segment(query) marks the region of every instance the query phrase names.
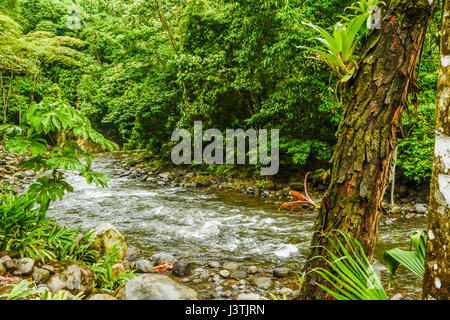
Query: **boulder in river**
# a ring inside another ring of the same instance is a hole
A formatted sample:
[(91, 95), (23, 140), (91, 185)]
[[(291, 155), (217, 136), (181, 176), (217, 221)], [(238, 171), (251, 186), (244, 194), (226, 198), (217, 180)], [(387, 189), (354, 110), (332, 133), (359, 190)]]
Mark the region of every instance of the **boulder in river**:
[(46, 283), (49, 279), (50, 275), (50, 272), (49, 271), (45, 269), (39, 268), (35, 266), (33, 269), (32, 276), (33, 281), (38, 284), (42, 284)]
[(15, 265), (14, 275), (19, 276), (27, 276), (31, 274), (34, 266), (34, 260), (30, 258), (21, 258), (16, 260)]
[(402, 212), (402, 208), (399, 206), (393, 206), (395, 207), (391, 208), (389, 212), (392, 214), (398, 214)]
[(247, 273), (245, 271), (239, 270), (233, 270), (230, 274), (230, 278), (237, 280), (245, 279), (247, 277)]
[(93, 249), (97, 251), (97, 258), (99, 258), (115, 246), (120, 248), (117, 258), (123, 260), (126, 254), (127, 250), (127, 245), (123, 236), (114, 226), (108, 223), (104, 223), (95, 228), (93, 245)]
[(220, 268), (220, 266), (221, 266), (219, 262), (215, 261), (208, 261), (207, 265), (212, 268)]
[(219, 273), (220, 276), (224, 278), (226, 278), (230, 276), (230, 272), (227, 270), (221, 270)]
[(166, 275), (158, 274), (143, 274), (128, 281), (122, 289), (118, 292), (118, 297), (124, 300), (198, 300), (197, 293), (192, 289), (179, 284)]
[(141, 259), (132, 264), (132, 268), (136, 270), (137, 272), (142, 273), (149, 273), (154, 271), (153, 267), (154, 265), (153, 263), (148, 260), (144, 259)]
[(61, 262), (56, 265), (57, 270), (55, 274), (51, 276), (48, 282), (48, 286), (52, 293), (55, 293), (61, 290), (66, 290), (73, 294), (76, 294), (80, 292), (84, 292), (84, 294), (88, 294), (92, 291), (94, 287), (94, 283), (95, 279), (93, 270), (89, 267), (81, 262), (75, 261), (66, 260)]
[(278, 278), (284, 278), (289, 276), (290, 274), (290, 269), (285, 267), (278, 267), (280, 268), (275, 268), (273, 271), (273, 275)]
[(240, 267), (239, 266), (236, 262), (228, 262), (223, 265), (223, 268), (230, 271), (236, 270)]
[(417, 203), (415, 206), (415, 212), (417, 212), (419, 214), (423, 214), (423, 215), (427, 214), (428, 210), (428, 206), (425, 204), (421, 203)]
[(161, 252), (161, 253), (154, 254), (151, 259), (155, 259), (155, 265), (157, 265), (161, 263), (166, 262), (173, 264), (177, 263), (177, 259), (171, 254), (165, 252)]
[(255, 266), (251, 266), (249, 267), (247, 272), (250, 274), (256, 274), (258, 272), (258, 268)]
[(8, 256), (4, 256), (2, 259), (3, 262), (2, 262), (6, 269), (6, 270), (10, 272), (14, 270), (15, 268), (15, 264), (13, 260)]
[(186, 260), (181, 260), (179, 261), (178, 261), (174, 264), (172, 272), (173, 274), (174, 275), (178, 277), (184, 277), (189, 275), (191, 266), (190, 267), (190, 262)]

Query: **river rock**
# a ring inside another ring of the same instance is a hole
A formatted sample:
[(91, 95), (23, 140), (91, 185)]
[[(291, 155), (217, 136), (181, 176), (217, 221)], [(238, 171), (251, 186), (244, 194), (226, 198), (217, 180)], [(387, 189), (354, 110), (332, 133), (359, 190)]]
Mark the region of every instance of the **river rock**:
[(402, 300), (403, 296), (399, 293), (397, 293), (397, 294), (390, 298), (390, 300)]
[(46, 270), (50, 272), (52, 274), (54, 274), (56, 270), (54, 266), (50, 265), (42, 265), (41, 268)]
[(255, 266), (251, 266), (249, 267), (247, 272), (250, 274), (256, 274), (258, 272), (258, 268)]
[(8, 256), (4, 256), (2, 259), (3, 262), (2, 262), (6, 269), (6, 270), (10, 272), (14, 270), (15, 268), (15, 264), (13, 260)]
[(211, 181), (205, 177), (201, 176), (200, 175), (197, 179), (196, 183), (196, 187), (207, 187), (211, 185)]
[(402, 212), (402, 208), (399, 206), (394, 206), (390, 211), (391, 214), (398, 214)]
[(219, 294), (223, 297), (228, 298), (232, 296), (232, 292), (228, 290), (226, 291), (221, 292), (221, 294)]
[(35, 266), (33, 269), (32, 276), (33, 281), (38, 284), (42, 284), (46, 283), (49, 279), (50, 275), (50, 272), (49, 271)]
[(169, 181), (170, 174), (169, 172), (166, 172), (162, 173), (158, 175), (162, 180), (166, 182)]
[(237, 280), (245, 279), (247, 277), (247, 273), (245, 271), (237, 270), (233, 270), (230, 274), (230, 278)]
[(221, 270), (219, 273), (220, 276), (224, 278), (228, 278), (230, 276), (230, 272), (227, 270)]
[(153, 266), (154, 268), (154, 264), (148, 260), (144, 259), (143, 259), (136, 261), (131, 267), (140, 273), (150, 273), (154, 271)]
[(206, 264), (210, 267), (213, 268), (220, 268), (220, 266), (221, 266), (219, 262), (215, 261), (210, 261)]
[(237, 296), (237, 300), (262, 300), (261, 296), (259, 294), (253, 293), (242, 293)]
[(144, 274), (133, 278), (127, 282), (122, 290), (118, 293), (118, 297), (124, 300), (198, 300), (197, 293), (192, 289), (177, 283), (167, 276), (159, 274)]
[(278, 278), (284, 278), (289, 276), (290, 274), (290, 269), (285, 267), (278, 267), (280, 268), (275, 268), (273, 271), (273, 275)]
[(240, 267), (239, 266), (237, 263), (233, 262), (228, 262), (223, 265), (223, 268), (230, 271), (235, 270), (236, 270)]
[(154, 265), (158, 265), (164, 262), (169, 262), (167, 263), (175, 264), (177, 261), (177, 259), (172, 255), (168, 253), (162, 252), (160, 253), (154, 254), (152, 257), (152, 259), (156, 260)]
[(127, 251), (125, 259), (126, 258), (128, 260), (136, 260), (133, 258), (137, 258), (140, 253), (140, 250), (138, 248), (134, 247), (129, 247)]
[(415, 205), (415, 212), (417, 212), (419, 214), (423, 214), (423, 215), (427, 214), (428, 210), (428, 206), (425, 204), (419, 203)]
[(113, 296), (109, 295), (110, 294), (98, 293), (100, 294), (95, 294), (91, 296), (88, 300), (119, 300)]
[(15, 268), (14, 275), (19, 276), (27, 276), (31, 274), (34, 266), (34, 260), (30, 258), (21, 258), (16, 260), (15, 264)]
[(284, 287), (283, 288), (279, 290), (279, 293), (284, 296), (293, 296), (293, 292), (290, 288)]
[(56, 293), (61, 290), (66, 290), (73, 294), (76, 294), (80, 292), (84, 292), (84, 294), (88, 294), (92, 291), (94, 287), (94, 283), (95, 279), (93, 270), (89, 267), (81, 262), (75, 261), (64, 261), (59, 263), (56, 267), (57, 270), (55, 274), (50, 277), (48, 284), (48, 286), (52, 292), (52, 293)]
[(123, 263), (115, 263), (117, 264), (112, 265), (111, 270), (111, 280), (113, 280), (119, 277), (126, 272), (126, 268)]
[(261, 289), (269, 289), (272, 284), (272, 280), (270, 278), (266, 277), (260, 277), (253, 280), (253, 281), (256, 286)]
[(99, 258), (114, 247), (114, 246), (118, 246), (120, 249), (117, 256), (118, 259), (123, 260), (126, 254), (127, 250), (127, 246), (124, 238), (120, 232), (112, 225), (108, 223), (104, 223), (95, 228), (93, 245), (93, 249), (97, 251), (97, 258)]
[(172, 272), (173, 274), (174, 275), (178, 277), (184, 277), (189, 275), (190, 273), (190, 262), (186, 260), (182, 260), (178, 261), (174, 264)]

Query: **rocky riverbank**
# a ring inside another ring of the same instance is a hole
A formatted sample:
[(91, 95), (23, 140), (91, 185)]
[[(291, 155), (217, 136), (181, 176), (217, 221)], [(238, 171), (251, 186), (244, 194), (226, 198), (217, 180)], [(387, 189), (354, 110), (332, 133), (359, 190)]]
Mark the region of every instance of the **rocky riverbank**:
[[(128, 250), (124, 237), (111, 224), (102, 224), (95, 229), (93, 245), (92, 249), (96, 251), (99, 259), (114, 246), (121, 247), (118, 256), (120, 260), (111, 266), (112, 279), (118, 278), (123, 274), (132, 270), (138, 274), (113, 291), (106, 289), (96, 289), (96, 281), (98, 277), (94, 272), (93, 267), (81, 262), (68, 260), (51, 262), (43, 264), (39, 259), (21, 258), (6, 252), (0, 252), (0, 296), (9, 294), (24, 278), (32, 281), (28, 289), (35, 291), (26, 298), (35, 299), (44, 293), (50, 292), (54, 295), (61, 291), (66, 291), (68, 298), (72, 298), (79, 294), (83, 294), (84, 299), (93, 300), (166, 300), (223, 299), (258, 300), (268, 296), (269, 292), (292, 299), (297, 296), (298, 285), (293, 280), (297, 279), (289, 268), (281, 267), (272, 270), (262, 269), (256, 266), (231, 262), (221, 264), (215, 261), (210, 261), (203, 266), (193, 266), (189, 260), (179, 260), (169, 253), (159, 252), (148, 258), (143, 258), (135, 247)], [(171, 267), (166, 270), (161, 270), (160, 265), (167, 265)]]
[[(254, 196), (264, 199), (269, 203), (277, 205), (287, 201), (297, 200), (288, 193), (292, 190), (304, 192), (304, 178), (297, 177), (288, 181), (279, 181), (275, 182), (269, 178), (267, 180), (245, 179), (212, 176), (203, 174), (201, 170), (189, 168), (157, 168), (153, 167), (147, 162), (139, 160), (139, 153), (131, 153), (130, 157), (122, 163), (123, 171), (121, 177), (128, 177), (165, 187), (201, 188), (207, 190), (213, 191), (218, 190), (231, 190), (237, 193)], [(418, 191), (410, 189), (404, 185), (400, 185), (395, 193), (395, 202), (394, 207), (390, 205), (390, 194), (386, 193), (384, 201), (382, 205), (385, 213), (385, 218), (403, 218), (410, 219), (416, 217), (420, 217), (427, 214), (428, 208), (427, 202), (429, 191), (425, 190)], [(312, 175), (308, 181), (308, 190), (314, 201), (319, 201), (323, 196), (326, 190), (328, 183), (328, 173), (316, 174)]]
[(11, 154), (5, 151), (4, 147), (0, 144), (0, 185), (4, 185), (6, 188), (10, 187), (14, 190), (11, 191), (21, 191), (25, 190), (30, 183), (34, 180), (36, 176), (36, 172), (32, 170), (25, 170), (18, 165), (27, 157), (24, 155)]

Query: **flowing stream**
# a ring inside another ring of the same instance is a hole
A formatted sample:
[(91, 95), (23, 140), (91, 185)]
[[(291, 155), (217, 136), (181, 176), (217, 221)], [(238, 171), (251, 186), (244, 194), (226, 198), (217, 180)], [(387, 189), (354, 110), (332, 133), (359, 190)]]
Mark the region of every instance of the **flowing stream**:
[[(199, 266), (210, 260), (222, 262), (229, 261), (243, 262), (263, 267), (287, 266), (293, 270), (300, 270), (307, 256), (315, 214), (306, 214), (301, 223), (295, 215), (289, 215), (286, 211), (278, 212), (278, 205), (263, 200), (252, 196), (239, 195), (234, 192), (214, 192), (196, 189), (172, 188), (163, 188), (156, 185), (121, 176), (123, 172), (120, 165), (124, 158), (123, 153), (99, 154), (93, 164), (94, 169), (109, 175), (111, 182), (107, 188), (100, 188), (85, 183), (83, 178), (70, 174), (67, 181), (74, 186), (75, 191), (51, 206), (48, 215), (63, 225), (75, 227), (94, 228), (101, 223), (106, 222), (113, 224), (126, 238), (128, 245), (139, 248), (146, 257), (158, 252), (169, 252), (180, 258), (186, 258)], [(394, 247), (409, 248), (409, 234), (414, 230), (426, 227), (426, 218), (404, 219), (389, 219), (380, 225), (379, 243), (376, 250), (374, 265), (380, 272), (383, 282), (387, 282), (389, 275), (382, 262), (383, 251)], [(402, 294), (404, 298), (420, 298), (421, 281), (409, 272), (402, 270), (396, 278), (394, 292)]]

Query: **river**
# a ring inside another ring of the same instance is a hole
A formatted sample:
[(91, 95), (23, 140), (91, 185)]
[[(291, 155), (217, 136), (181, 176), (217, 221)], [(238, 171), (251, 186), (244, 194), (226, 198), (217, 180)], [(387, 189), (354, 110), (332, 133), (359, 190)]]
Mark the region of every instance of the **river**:
[[(267, 268), (278, 266), (286, 266), (294, 270), (300, 270), (307, 256), (314, 219), (314, 213), (306, 214), (302, 221), (286, 212), (278, 212), (278, 206), (253, 196), (247, 196), (228, 191), (215, 192), (196, 189), (174, 188), (165, 188), (152, 184), (121, 176), (124, 170), (120, 166), (125, 154), (117, 153), (98, 155), (93, 165), (94, 170), (108, 174), (112, 181), (106, 189), (86, 184), (83, 178), (69, 173), (67, 181), (74, 186), (74, 192), (66, 195), (62, 201), (58, 201), (51, 206), (48, 215), (63, 225), (75, 227), (94, 228), (101, 223), (106, 222), (113, 224), (125, 237), (129, 246), (136, 247), (142, 251), (143, 256), (149, 256), (158, 252), (170, 252), (178, 258), (186, 258), (200, 266), (211, 260), (222, 262), (227, 261), (244, 262)], [(409, 248), (409, 235), (413, 230), (426, 228), (426, 218), (405, 219), (389, 219), (380, 226), (379, 243), (376, 249), (374, 264), (379, 271), (383, 282), (387, 282), (389, 275), (382, 262), (383, 251), (394, 247)], [(393, 293), (401, 293), (404, 298), (420, 298), (421, 281), (406, 270), (400, 270), (393, 288)]]

